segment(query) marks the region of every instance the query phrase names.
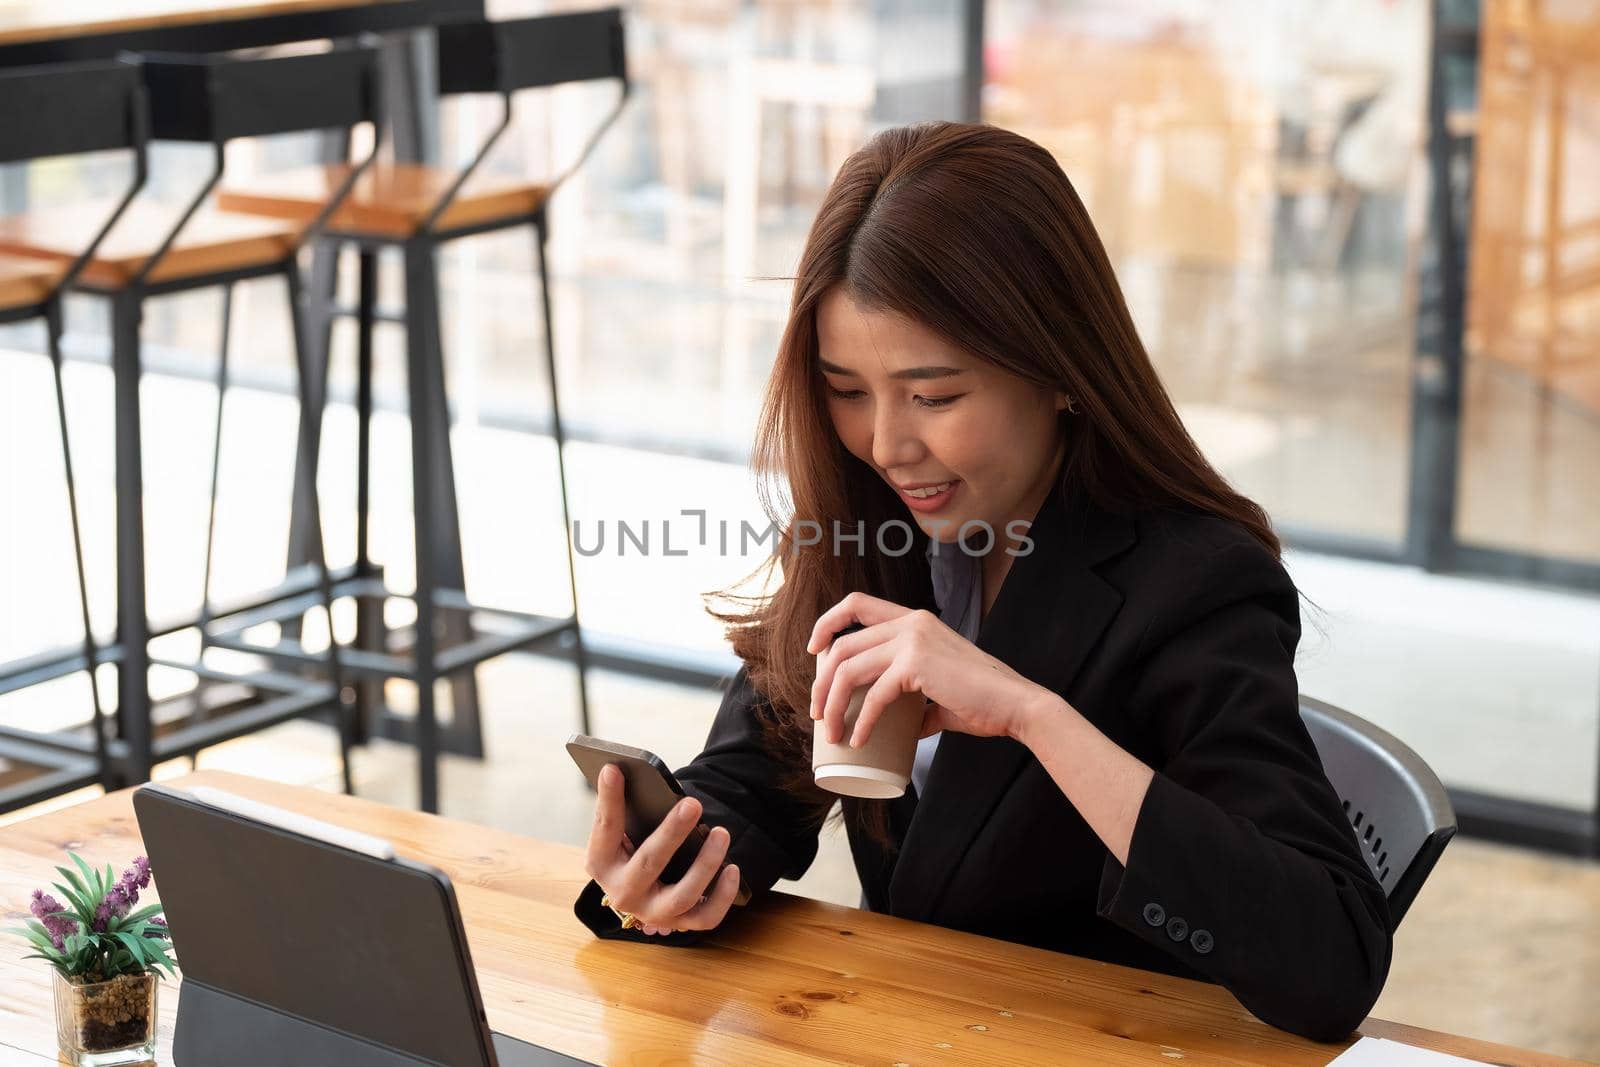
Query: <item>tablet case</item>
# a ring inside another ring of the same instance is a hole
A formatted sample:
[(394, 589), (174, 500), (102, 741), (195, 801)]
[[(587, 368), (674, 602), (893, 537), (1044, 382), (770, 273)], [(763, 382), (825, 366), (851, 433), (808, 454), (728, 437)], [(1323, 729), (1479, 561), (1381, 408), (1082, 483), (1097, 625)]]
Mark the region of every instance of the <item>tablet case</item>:
[[(337, 845), (208, 805), (170, 787), (145, 785), (132, 800), (185, 978), (172, 1051), (179, 1067), (252, 1067), (329, 1064), (345, 1067), (486, 1067), (497, 1063), (452, 887), (444, 873), (420, 863), (356, 850), (349, 840)], [(552, 1062), (582, 1063), (544, 1049)]]

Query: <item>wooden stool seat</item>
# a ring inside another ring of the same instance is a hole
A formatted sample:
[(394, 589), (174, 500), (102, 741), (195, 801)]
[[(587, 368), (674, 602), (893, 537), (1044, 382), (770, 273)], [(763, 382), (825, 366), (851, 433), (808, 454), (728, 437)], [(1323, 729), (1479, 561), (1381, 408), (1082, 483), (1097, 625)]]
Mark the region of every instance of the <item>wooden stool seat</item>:
[[(431, 210), (455, 179), (458, 171), (418, 164), (374, 164), (363, 174), (327, 226), (328, 231), (404, 240), (415, 234)], [(215, 200), (223, 210), (309, 223), (339, 189), (349, 174), (350, 165), (344, 163), (288, 170), (221, 185)], [(548, 195), (547, 185), (478, 173), (469, 180), (437, 223), (436, 229), (451, 230), (526, 217), (538, 209)]]
[(0, 255), (0, 312), (35, 306), (48, 299), (56, 283), (65, 271), (65, 266), (36, 259)]
[[(291, 222), (220, 212), (204, 205), (190, 220), (146, 282), (156, 283), (264, 266), (279, 262), (292, 253), (299, 227)], [(0, 253), (68, 264), (88, 246), (115, 206), (108, 202), (94, 202), (0, 218)], [(80, 284), (104, 291), (124, 288), (156, 250), (176, 221), (179, 208), (136, 200), (121, 217), (81, 276)]]

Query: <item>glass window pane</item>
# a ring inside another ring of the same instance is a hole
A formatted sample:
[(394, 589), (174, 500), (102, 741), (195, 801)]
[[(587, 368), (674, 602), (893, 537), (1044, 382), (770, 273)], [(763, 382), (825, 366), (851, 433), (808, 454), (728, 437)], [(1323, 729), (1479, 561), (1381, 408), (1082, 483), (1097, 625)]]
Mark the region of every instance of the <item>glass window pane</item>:
[(1593, 179), (1600, 162), (1600, 130), (1591, 120), (1600, 104), (1600, 50), (1593, 28), (1600, 19), (1600, 4), (1534, 5), (1487, 3), (1483, 10), (1471, 239), (1468, 351), (1458, 526), (1461, 540), (1534, 554), (1600, 562), (1600, 405), (1600, 184)]
[(1115, 264), (1144, 341), (1193, 434), (1226, 475), (1290, 526), (1393, 542), (1403, 538), (1414, 298), (1412, 184), (1418, 175), (1427, 31), (1424, 4), (1195, 4), (1153, 0), (1061, 4), (999, 0), (988, 5), (984, 118), (1027, 134), (1053, 151), (1088, 208)]

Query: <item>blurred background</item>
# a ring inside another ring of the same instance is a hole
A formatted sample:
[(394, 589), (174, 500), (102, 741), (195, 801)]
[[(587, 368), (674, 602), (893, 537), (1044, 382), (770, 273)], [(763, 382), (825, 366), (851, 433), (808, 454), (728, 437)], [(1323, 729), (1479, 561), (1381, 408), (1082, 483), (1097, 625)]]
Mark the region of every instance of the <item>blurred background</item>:
[[(1600, 1059), (1600, 877), (1594, 864), (1600, 791), (1600, 181), (1600, 3), (1592, 0), (921, 0), (639, 0), (625, 9), (633, 101), (550, 208), (555, 335), (573, 514), (588, 545), (602, 520), (670, 524), (686, 556), (606, 550), (577, 560), (578, 611), (601, 664), (589, 680), (594, 732), (684, 762), (697, 753), (733, 659), (700, 594), (742, 582), (764, 553), (693, 546), (697, 518), (765, 524), (747, 465), (752, 430), (809, 221), (840, 162), (876, 129), (916, 120), (980, 118), (1031, 136), (1055, 154), (1094, 218), (1150, 352), (1188, 427), (1223, 473), (1266, 508), (1289, 544), (1288, 568), (1311, 601), (1297, 663), (1303, 691), (1374, 721), (1415, 747), (1449, 785), (1463, 829), (1402, 929), (1381, 1016)], [(571, 611), (529, 236), (519, 231), (451, 243), (440, 252), (443, 323), (467, 588), (476, 601), (559, 616)], [(59, 453), (42, 326), (0, 327), (0, 663), (82, 639)], [(145, 322), (145, 502), (150, 616), (182, 615), (200, 601), (221, 301), (204, 290), (150, 303)], [(295, 444), (294, 372), (279, 281), (237, 286), (212, 590), (220, 598), (268, 586), (283, 575)], [(518, 653), (479, 669), (487, 760), (445, 757), (443, 812), (581, 842), (590, 804), (558, 745), (577, 725), (570, 664)], [(104, 307), (86, 296), (69, 301), (66, 378), (95, 627), (110, 635), (115, 621), (111, 390)], [(378, 328), (372, 553), (404, 576), (412, 554), (403, 328)], [(573, 159), (616, 90), (586, 85), (532, 95), (487, 166), (499, 174), (546, 174)], [(354, 338), (348, 321), (335, 326), (320, 481), (333, 563), (354, 554)], [(199, 764), (336, 785), (332, 731), (299, 721), (205, 751)], [(79, 161), (0, 170), (0, 214), (84, 195), (118, 164)], [(81, 674), (0, 697), (0, 723), (42, 731), (82, 720), (88, 684)], [(424, 132), (433, 158), (463, 160), (499, 116), (493, 100), (450, 100)], [(375, 740), (356, 754), (358, 792), (403, 805), (417, 802), (409, 748)], [(800, 891), (855, 904), (844, 835), (834, 832)], [(311, 136), (237, 145), (229, 165), (267, 170), (316, 158)], [(182, 202), (203, 149), (156, 145), (153, 193)], [(490, 0), (493, 17), (591, 6)], [(156, 670), (152, 691), (179, 698), (194, 680)], [(399, 266), (383, 259), (379, 304), (399, 297)], [(163, 640), (192, 655), (198, 640), (181, 632)], [(389, 700), (404, 710), (407, 682), (389, 682)], [(30, 2), (0, 0), (0, 23)]]

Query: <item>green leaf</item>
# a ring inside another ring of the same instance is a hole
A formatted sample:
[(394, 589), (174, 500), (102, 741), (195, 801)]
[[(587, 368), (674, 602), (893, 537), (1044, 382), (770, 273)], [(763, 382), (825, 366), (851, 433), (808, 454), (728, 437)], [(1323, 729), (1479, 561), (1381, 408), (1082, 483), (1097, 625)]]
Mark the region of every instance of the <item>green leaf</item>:
[(43, 955), (34, 953), (25, 955), (20, 958), (25, 959), (39, 959), (44, 960), (49, 963), (58, 970), (66, 974), (62, 961), (53, 957)]
[(61, 874), (73, 888), (81, 898), (87, 900), (90, 892), (76, 872), (64, 866), (58, 866), (54, 869)]
[(75, 921), (85, 922), (93, 918), (93, 908), (86, 904), (81, 897), (60, 883), (52, 883), (52, 888), (66, 898), (68, 906), (60, 910)]
[(102, 901), (109, 891), (116, 882), (116, 877), (112, 865), (108, 863), (105, 869), (105, 878), (100, 890), (100, 897)]
[(53, 943), (46, 932), (42, 930), (35, 930), (24, 928), (12, 928), (7, 932), (12, 932), (27, 938), (30, 943), (43, 951), (56, 952)]
[(159, 903), (153, 903), (133, 911), (121, 921), (121, 929), (130, 924), (153, 916), (161, 912), (163, 906)]
[(128, 933), (117, 933), (116, 938), (142, 967), (147, 961), (146, 952), (140, 939)]
[(87, 904), (82, 896), (60, 883), (52, 883), (52, 888), (65, 897), (70, 907), (65, 913), (75, 921), (87, 923), (93, 920), (93, 907)]
[(71, 877), (71, 872), (66, 868), (57, 866), (56, 870), (68, 878), (68, 884), (53, 883), (53, 888), (62, 894), (76, 912), (79, 919), (83, 920), (92, 918), (95, 906), (76, 879)]
[(86, 885), (94, 898), (93, 902), (96, 906), (104, 896), (105, 888), (100, 885), (98, 874), (92, 870), (84, 860), (77, 853), (69, 852), (70, 857), (83, 873)]
[(168, 954), (168, 949), (165, 942), (157, 942), (149, 946), (155, 957), (152, 961), (152, 967), (164, 967), (169, 975), (175, 974), (176, 964)]

